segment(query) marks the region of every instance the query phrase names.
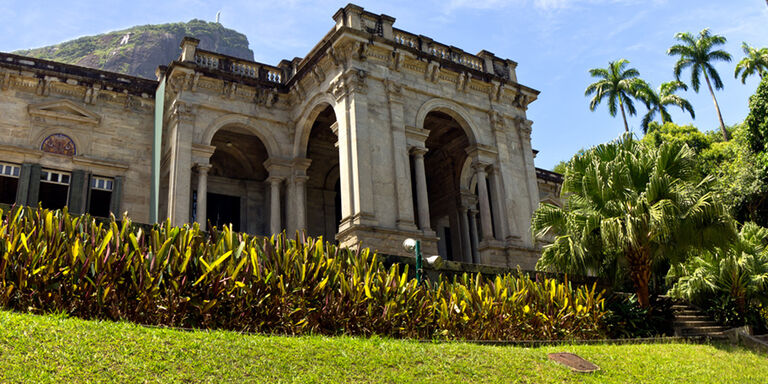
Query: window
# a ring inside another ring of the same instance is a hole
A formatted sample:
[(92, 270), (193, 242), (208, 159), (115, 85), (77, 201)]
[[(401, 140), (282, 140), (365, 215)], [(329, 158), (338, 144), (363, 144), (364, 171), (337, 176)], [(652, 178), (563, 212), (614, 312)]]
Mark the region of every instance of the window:
[(71, 175), (69, 172), (56, 171), (56, 170), (43, 169), (41, 172), (39, 195), (39, 200), (44, 208), (53, 209), (60, 209), (67, 205)]
[(16, 200), (16, 196), (19, 182), (20, 170), (20, 165), (5, 163), (0, 163), (0, 203), (5, 204), (14, 204)]
[(100, 176), (92, 176), (90, 186), (89, 213), (93, 216), (108, 217), (110, 213), (110, 206), (114, 185), (114, 179)]

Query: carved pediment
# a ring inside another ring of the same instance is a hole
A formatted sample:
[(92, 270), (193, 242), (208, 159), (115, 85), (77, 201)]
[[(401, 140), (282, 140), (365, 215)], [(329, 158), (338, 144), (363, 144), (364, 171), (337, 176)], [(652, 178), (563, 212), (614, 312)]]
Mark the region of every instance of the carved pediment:
[(89, 111), (68, 100), (57, 101), (33, 105), (28, 106), (28, 111), (30, 115), (46, 118), (50, 118), (80, 123), (97, 125), (100, 121), (100, 116)]

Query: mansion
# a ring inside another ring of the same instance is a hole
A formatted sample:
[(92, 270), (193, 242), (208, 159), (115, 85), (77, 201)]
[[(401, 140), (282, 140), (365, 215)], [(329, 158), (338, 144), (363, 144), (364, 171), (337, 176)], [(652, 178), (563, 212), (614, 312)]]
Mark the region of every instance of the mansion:
[(484, 50), (475, 54), (394, 27), (395, 18), (350, 4), (334, 13), (335, 25), (305, 57), (282, 61), (276, 66), (239, 59), (199, 49), (196, 38), (184, 38), (179, 59), (157, 69), (157, 81), (0, 52), (0, 193), (0, 203), (38, 205), (101, 216), (126, 212), (137, 222), (155, 222), (169, 219), (172, 224), (231, 225), (235, 230), (261, 235), (302, 230), (346, 246), (362, 245), (390, 255), (405, 255), (401, 245), (405, 238), (420, 238), (425, 255), (438, 254), (449, 260), (532, 270), (540, 252), (530, 233), (530, 219), (540, 200), (557, 201), (562, 176), (535, 167), (527, 108), (539, 92), (518, 82), (515, 63)]

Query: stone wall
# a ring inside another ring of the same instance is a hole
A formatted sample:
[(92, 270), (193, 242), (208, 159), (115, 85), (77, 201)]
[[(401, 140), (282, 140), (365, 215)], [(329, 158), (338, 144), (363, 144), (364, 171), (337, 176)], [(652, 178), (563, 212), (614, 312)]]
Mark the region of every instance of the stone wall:
[[(126, 211), (138, 222), (148, 222), (151, 139), (153, 128), (153, 94), (156, 82), (93, 70), (84, 71), (78, 67), (6, 54), (0, 54), (0, 117), (0, 134), (4, 138), (0, 147), (0, 161), (15, 164), (30, 164), (45, 169), (71, 172), (73, 179), (69, 188), (69, 201), (81, 196), (78, 209), (84, 211), (87, 207), (88, 186), (86, 180), (74, 180), (77, 172), (120, 180), (119, 191), (113, 189), (113, 196), (119, 193), (111, 208), (117, 216)], [(66, 141), (71, 138), (71, 150), (54, 145), (41, 149), (42, 142), (53, 135)], [(37, 201), (31, 197), (25, 204), (36, 205)]]

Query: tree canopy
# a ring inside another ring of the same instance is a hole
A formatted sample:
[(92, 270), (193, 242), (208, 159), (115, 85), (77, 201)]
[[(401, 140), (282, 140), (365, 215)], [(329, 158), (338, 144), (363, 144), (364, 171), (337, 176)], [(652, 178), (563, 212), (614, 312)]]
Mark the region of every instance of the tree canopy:
[(598, 81), (589, 85), (585, 91), (585, 96), (594, 95), (590, 102), (590, 110), (595, 111), (598, 105), (606, 98), (610, 115), (614, 117), (620, 109), (622, 115), (625, 131), (629, 132), (627, 120), (625, 112), (625, 108), (630, 115), (635, 115), (637, 112), (633, 100), (641, 93), (646, 92), (648, 87), (646, 83), (639, 79), (639, 72), (634, 68), (627, 68), (629, 61), (625, 59), (609, 62), (608, 68), (595, 68), (588, 71), (593, 78), (599, 79)]
[(541, 204), (533, 216), (532, 229), (538, 239), (551, 239), (552, 243), (544, 247), (538, 268), (546, 270), (613, 277), (623, 271), (627, 273), (635, 287), (641, 305), (649, 306), (648, 286), (654, 264), (684, 257), (689, 249), (696, 248), (710, 249), (728, 242), (736, 235), (733, 223), (725, 207), (711, 190), (712, 178), (701, 180), (695, 169), (694, 151), (685, 144), (669, 142), (656, 147), (646, 146), (626, 134), (618, 140), (597, 146), (571, 159), (566, 170), (562, 192), (566, 200), (565, 207), (561, 208), (550, 204)]
[(730, 54), (723, 50), (715, 49), (717, 46), (724, 45), (726, 41), (725, 36), (714, 35), (707, 29), (703, 29), (696, 38), (689, 32), (675, 34), (675, 38), (679, 42), (668, 49), (667, 54), (673, 56), (680, 56), (674, 67), (675, 78), (679, 81), (683, 70), (690, 68), (691, 72), (691, 86), (696, 93), (700, 89), (700, 76), (703, 75), (713, 100), (720, 124), (724, 140), (729, 139), (711, 83), (713, 82), (716, 89), (721, 89), (725, 86), (713, 64), (718, 61), (730, 62), (731, 58)]

